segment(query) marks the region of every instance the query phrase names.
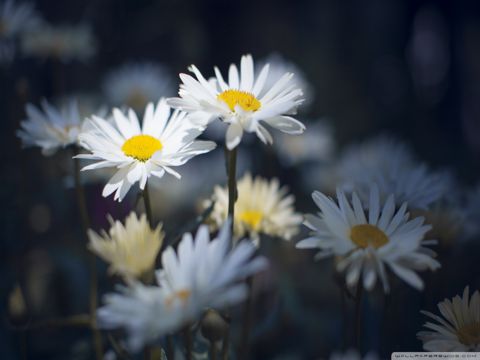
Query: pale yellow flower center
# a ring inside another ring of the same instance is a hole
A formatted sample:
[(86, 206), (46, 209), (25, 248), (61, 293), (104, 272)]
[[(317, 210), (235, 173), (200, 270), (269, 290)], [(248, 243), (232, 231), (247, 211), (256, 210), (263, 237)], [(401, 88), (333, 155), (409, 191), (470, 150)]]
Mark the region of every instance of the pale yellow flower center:
[(173, 304), (176, 299), (180, 300), (184, 306), (191, 295), (191, 291), (187, 289), (182, 289), (178, 291), (169, 296), (165, 301), (166, 306), (169, 307)]
[(261, 107), (261, 103), (254, 95), (250, 93), (245, 91), (235, 90), (227, 90), (220, 93), (216, 98), (223, 101), (227, 104), (231, 111), (235, 111), (235, 106), (238, 105), (245, 111), (257, 111)]
[(149, 135), (137, 135), (127, 139), (121, 148), (125, 155), (133, 158), (139, 161), (144, 162), (148, 160), (152, 157), (154, 153), (162, 149), (163, 147), (162, 143), (157, 139)]
[(463, 326), (458, 329), (457, 330), (457, 334), (459, 341), (463, 344), (468, 346), (480, 344), (480, 323), (478, 322), (473, 322), (475, 323), (468, 324)]
[(351, 228), (350, 238), (358, 247), (363, 248), (367, 248), (369, 245), (377, 249), (387, 244), (389, 240), (385, 233), (377, 227), (373, 225), (367, 224), (359, 224), (361, 225), (356, 225)]
[(239, 218), (244, 224), (248, 225), (251, 229), (257, 231), (263, 218), (263, 214), (261, 211), (253, 210), (248, 210), (239, 214)]

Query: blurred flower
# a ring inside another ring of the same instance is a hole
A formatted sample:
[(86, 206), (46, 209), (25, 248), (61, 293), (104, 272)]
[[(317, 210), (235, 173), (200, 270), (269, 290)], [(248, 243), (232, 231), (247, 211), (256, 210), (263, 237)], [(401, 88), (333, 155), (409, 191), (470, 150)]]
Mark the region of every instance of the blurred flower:
[(12, 0), (7, 0), (0, 5), (0, 62), (8, 62), (12, 60), (15, 54), (15, 41), (18, 36), (30, 31), (40, 24), (40, 19), (33, 6), (31, 3), (23, 3), (17, 4)]
[(358, 145), (353, 145), (346, 149), (334, 167), (333, 172), (337, 186), (341, 186), (346, 192), (355, 189), (362, 200), (368, 199), (369, 187), (372, 182), (377, 184), (380, 190), (381, 200), (394, 193), (398, 206), (404, 202), (408, 203), (409, 209), (425, 209), (448, 193), (452, 178), (448, 172), (442, 172), (434, 173), (430, 172), (426, 165), (417, 162), (410, 150), (406, 145), (394, 139), (382, 136)]
[(427, 311), (422, 311), (423, 314), (436, 321), (437, 323), (429, 322), (425, 322), (424, 327), (433, 331), (421, 331), (416, 335), (423, 343), (423, 349), (427, 351), (440, 352), (459, 352), (480, 351), (480, 294), (477, 290), (470, 298), (469, 293), (469, 287), (464, 288), (463, 297), (455, 296), (452, 300), (446, 299), (438, 304), (438, 307), (442, 317)]
[(169, 96), (173, 94), (172, 83), (173, 85), (173, 79), (166, 69), (161, 65), (150, 63), (134, 63), (124, 65), (119, 68), (112, 71), (105, 77), (103, 84), (103, 89), (108, 100), (113, 104), (117, 106), (125, 105), (136, 110), (143, 110), (149, 102), (156, 102), (161, 97)]
[(88, 235), (90, 242), (88, 246), (90, 250), (110, 264), (109, 272), (119, 274), (127, 278), (141, 278), (153, 273), (156, 258), (162, 244), (165, 235), (162, 231), (162, 224), (157, 225), (155, 229), (151, 228), (144, 213), (138, 218), (134, 211), (126, 218), (124, 226), (120, 221), (115, 221), (111, 218), (109, 218), (111, 225), (109, 232), (103, 231), (99, 234), (90, 229)]
[(85, 61), (91, 58), (96, 52), (96, 42), (91, 29), (88, 25), (66, 25), (60, 26), (45, 25), (25, 35), (22, 40), (22, 50), (27, 55), (42, 58), (55, 58), (63, 62), (69, 62), (73, 60)]
[(331, 199), (319, 192), (313, 192), (313, 200), (320, 209), (319, 217), (308, 214), (304, 224), (312, 230), (311, 237), (303, 240), (297, 244), (297, 248), (319, 248), (320, 252), (316, 256), (316, 260), (331, 256), (338, 256), (339, 260), (336, 266), (338, 272), (346, 272), (346, 283), (349, 287), (360, 286), (359, 282), (362, 275), (363, 287), (367, 290), (372, 290), (379, 276), (385, 292), (389, 292), (389, 286), (385, 266), (386, 264), (400, 278), (419, 290), (423, 289), (423, 282), (415, 271), (430, 269), (435, 270), (441, 266), (433, 257), (435, 253), (431, 250), (422, 246), (433, 242), (422, 240), (431, 227), (425, 224), (422, 216), (408, 221), (409, 214), (405, 211), (407, 207), (405, 202), (396, 212), (394, 196), (390, 195), (382, 206), (377, 186), (371, 186), (367, 218), (358, 195), (353, 191), (351, 203), (347, 200), (345, 195), (341, 190), (337, 190), (338, 205)]
[(476, 236), (480, 235), (480, 185), (477, 185), (477, 187), (467, 192), (465, 197), (466, 203), (463, 209), (464, 223), (463, 234), (468, 240)]
[[(289, 240), (298, 232), (298, 228), (302, 221), (302, 216), (296, 213), (293, 206), (294, 200), (293, 195), (288, 195), (286, 187), (280, 188), (279, 181), (276, 179), (269, 181), (260, 177), (253, 178), (248, 172), (237, 183), (238, 198), (235, 204), (234, 236), (238, 239), (247, 235), (253, 239), (256, 245), (258, 245), (260, 233)], [(211, 200), (207, 200), (204, 205), (207, 209), (214, 201), (214, 207), (208, 219), (214, 230), (218, 229), (226, 220), (228, 213), (228, 187), (215, 186)]]
[(164, 99), (161, 99), (155, 108), (152, 102), (145, 109), (142, 129), (134, 111), (130, 109), (127, 116), (118, 109), (113, 109), (114, 124), (96, 116), (86, 121), (91, 129), (80, 134), (80, 141), (82, 146), (92, 154), (77, 155), (81, 159), (95, 160), (96, 162), (83, 168), (82, 170), (89, 170), (114, 167), (118, 169), (104, 188), (102, 196), (106, 197), (115, 192), (114, 199), (121, 201), (134, 183), (139, 182), (140, 190), (144, 189), (148, 178), (152, 175), (161, 179), (166, 172), (178, 178), (182, 177), (172, 167), (183, 165), (194, 156), (208, 152), (215, 148), (215, 143), (206, 141), (194, 141), (204, 129), (200, 126), (194, 125), (188, 120), (185, 113), (176, 111), (171, 114), (170, 108)]
[(294, 136), (288, 136), (284, 134), (279, 134), (274, 137), (278, 146), (275, 147), (281, 161), (288, 166), (294, 166), (306, 162), (325, 162), (330, 161), (334, 153), (335, 143), (331, 128), (324, 123), (320, 122), (312, 123), (302, 137)]
[(330, 360), (376, 360), (379, 358), (373, 353), (367, 353), (364, 358), (363, 356), (355, 350), (351, 349), (343, 353), (337, 352), (332, 353), (329, 359)]
[(79, 134), (84, 123), (82, 115), (80, 114), (76, 100), (71, 99), (57, 108), (51, 105), (46, 100), (42, 101), (42, 106), (43, 112), (38, 108), (31, 104), (27, 104), (26, 111), (28, 118), (20, 123), (21, 129), (17, 131), (17, 136), (22, 139), (23, 146), (28, 147), (33, 146), (37, 146), (41, 148), (44, 155), (50, 155), (56, 152), (59, 148), (63, 148), (77, 143)]
[(257, 78), (260, 74), (259, 69), (264, 68), (262, 67), (269, 63), (269, 75), (266, 80), (264, 87), (266, 89), (272, 88), (278, 80), (280, 80), (285, 73), (291, 73), (295, 75), (292, 81), (292, 85), (297, 88), (302, 89), (304, 95), (305, 101), (302, 105), (308, 105), (314, 100), (314, 90), (312, 85), (308, 81), (303, 71), (295, 64), (287, 60), (277, 53), (273, 53), (264, 59), (260, 61), (255, 74)]
[(138, 351), (146, 344), (167, 333), (176, 331), (199, 317), (206, 307), (220, 308), (240, 302), (246, 297), (248, 289), (245, 283), (239, 281), (264, 269), (268, 263), (261, 257), (252, 258), (256, 248), (248, 241), (239, 242), (235, 248), (230, 247), (229, 223), (227, 221), (219, 233), (217, 238), (211, 241), (207, 227), (201, 225), (194, 240), (191, 234), (184, 234), (176, 252), (171, 246), (162, 253), (162, 270), (157, 271), (158, 286), (145, 286), (139, 283), (134, 283), (128, 288), (124, 288), (121, 294), (110, 294), (105, 297), (106, 305), (98, 310), (99, 325), (104, 328), (125, 328), (128, 337), (127, 344), (132, 351)]
[(302, 134), (306, 126), (289, 115), (295, 114), (297, 108), (302, 102), (302, 90), (295, 87), (292, 81), (293, 74), (285, 73), (269, 90), (265, 85), (269, 70), (269, 64), (265, 65), (255, 82), (253, 59), (249, 54), (241, 57), (240, 73), (234, 64), (230, 65), (228, 85), (224, 80), (218, 68), (215, 67), (216, 81), (207, 81), (194, 65), (190, 66), (189, 70), (195, 74), (197, 80), (186, 74), (180, 74), (180, 78), (184, 82), (180, 85), (179, 98), (168, 99), (171, 105), (191, 113), (192, 118), (201, 123), (207, 123), (218, 118), (229, 124), (226, 134), (226, 144), (229, 150), (234, 148), (240, 143), (244, 131), (254, 133), (265, 143), (273, 143), (272, 136), (260, 122), (261, 121), (283, 132), (290, 134)]

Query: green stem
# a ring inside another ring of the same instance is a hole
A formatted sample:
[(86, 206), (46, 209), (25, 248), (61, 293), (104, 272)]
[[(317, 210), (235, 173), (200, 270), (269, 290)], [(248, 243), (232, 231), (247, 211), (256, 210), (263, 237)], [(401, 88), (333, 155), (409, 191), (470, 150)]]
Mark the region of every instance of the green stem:
[(237, 147), (232, 150), (226, 149), (227, 165), (228, 187), (228, 216), (231, 220), (231, 235), (233, 240), (234, 230), (234, 219), (235, 219), (234, 215), (235, 208), (234, 206), (238, 196), (237, 190), (236, 177)]
[(146, 184), (144, 189), (142, 192), (142, 194), (144, 202), (145, 211), (150, 227), (153, 227), (153, 218), (151, 205), (148, 187), (148, 184)]
[(216, 360), (217, 358), (217, 353), (215, 345), (215, 342), (211, 340), (210, 343), (210, 360)]
[(355, 300), (355, 345), (358, 350), (361, 351), (361, 319), (362, 321), (361, 314), (361, 309), (363, 293), (363, 288), (362, 284), (358, 281)]
[(223, 360), (227, 360), (228, 358), (229, 349), (230, 335), (230, 325), (228, 325), (228, 327), (226, 331), (226, 333), (223, 340), (221, 354), (221, 359)]
[[(98, 283), (96, 265), (96, 258), (94, 253), (89, 252), (90, 274), (89, 308), (89, 309), (93, 341), (96, 359), (101, 360), (103, 357), (102, 341), (101, 334), (97, 329), (96, 316), (98, 292)], [(74, 176), (77, 199), (77, 201), (81, 219), (83, 236), (86, 238), (87, 232), (90, 227), (90, 221), (87, 208), (85, 193), (83, 186), (81, 183), (80, 170), (80, 159), (74, 159)], [(78, 149), (76, 147), (73, 154), (78, 155)]]
[(186, 350), (186, 360), (192, 360), (193, 342), (192, 334), (190, 328), (190, 326), (186, 326), (184, 329), (185, 348)]
[(174, 359), (174, 345), (172, 335), (167, 335), (166, 338), (167, 345), (166, 346), (166, 351), (167, 359), (170, 360), (170, 359)]

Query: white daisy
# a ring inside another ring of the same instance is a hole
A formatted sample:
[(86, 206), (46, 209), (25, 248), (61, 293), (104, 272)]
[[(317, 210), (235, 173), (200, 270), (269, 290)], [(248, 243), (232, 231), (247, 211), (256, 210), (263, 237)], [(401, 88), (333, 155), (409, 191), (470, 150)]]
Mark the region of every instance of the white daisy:
[(396, 140), (386, 137), (379, 137), (364, 143), (347, 148), (336, 164), (333, 171), (337, 185), (347, 191), (355, 189), (362, 200), (368, 199), (369, 187), (372, 182), (378, 185), (383, 201), (390, 194), (394, 194), (398, 206), (407, 201), (410, 209), (424, 209), (447, 194), (452, 180), (448, 172), (432, 173), (425, 164), (419, 163), (406, 145)]
[(215, 143), (207, 141), (194, 141), (204, 129), (200, 126), (194, 125), (188, 120), (185, 113), (177, 111), (172, 113), (165, 100), (161, 99), (156, 107), (150, 102), (145, 109), (142, 128), (134, 111), (130, 109), (127, 116), (118, 109), (113, 110), (114, 125), (96, 115), (86, 121), (91, 129), (80, 134), (80, 144), (92, 154), (80, 154), (78, 158), (97, 161), (81, 170), (89, 170), (114, 167), (118, 169), (104, 188), (103, 193), (104, 198), (115, 192), (114, 199), (121, 201), (134, 183), (139, 182), (139, 187), (143, 190), (150, 176), (161, 178), (166, 172), (178, 178), (182, 176), (171, 167), (183, 165), (194, 156), (208, 152), (215, 148)]
[(85, 61), (91, 58), (96, 52), (96, 41), (91, 29), (88, 25), (72, 25), (54, 26), (46, 24), (36, 29), (36, 31), (27, 33), (22, 39), (22, 50), (25, 55), (43, 58), (54, 58), (64, 62), (69, 62), (73, 60)]
[(430, 312), (422, 311), (423, 314), (436, 321), (436, 322), (427, 321), (423, 326), (430, 330), (418, 332), (417, 336), (423, 343), (423, 350), (437, 352), (476, 352), (480, 351), (480, 294), (478, 290), (469, 298), (469, 287), (464, 288), (463, 297), (455, 296), (452, 300), (446, 299), (438, 304), (438, 308), (442, 316), (438, 316)]
[[(253, 239), (257, 245), (261, 234), (282, 238), (289, 240), (298, 232), (298, 228), (302, 221), (302, 216), (296, 212), (293, 206), (294, 200), (294, 196), (288, 194), (286, 187), (280, 187), (278, 179), (267, 180), (258, 176), (254, 178), (247, 172), (237, 183), (238, 198), (235, 205), (234, 237), (237, 239), (242, 238), (247, 235)], [(218, 229), (225, 221), (228, 215), (228, 187), (215, 186), (211, 200), (205, 202), (204, 207), (208, 208), (213, 201), (214, 206), (208, 220), (213, 230)]]
[(364, 212), (361, 201), (354, 191), (350, 203), (341, 190), (337, 190), (338, 203), (319, 192), (314, 192), (312, 198), (321, 211), (318, 216), (306, 215), (304, 224), (312, 230), (311, 237), (303, 240), (297, 244), (297, 248), (318, 248), (322, 250), (316, 255), (317, 259), (332, 256), (338, 256), (338, 261), (336, 265), (337, 271), (346, 273), (346, 284), (350, 287), (355, 287), (361, 280), (365, 289), (372, 290), (379, 276), (386, 293), (390, 290), (386, 272), (386, 265), (399, 277), (415, 288), (423, 289), (423, 282), (416, 272), (425, 269), (435, 270), (440, 267), (439, 262), (433, 258), (434, 252), (422, 245), (432, 244), (432, 241), (423, 241), (424, 236), (430, 229), (430, 225), (424, 225), (424, 217), (419, 217), (409, 220), (406, 202), (396, 211), (394, 196), (390, 195), (382, 206), (377, 186), (371, 186), (370, 196), (367, 213)]
[(41, 148), (44, 155), (50, 155), (56, 152), (60, 148), (64, 148), (70, 145), (78, 144), (78, 136), (84, 124), (82, 115), (79, 111), (77, 103), (75, 99), (70, 99), (62, 104), (59, 108), (53, 106), (45, 100), (42, 103), (42, 109), (38, 108), (31, 104), (27, 104), (26, 109), (27, 119), (21, 122), (20, 128), (17, 132), (17, 136), (21, 138), (24, 147), (37, 146)]
[(364, 357), (360, 356), (362, 355), (355, 350), (351, 349), (345, 352), (341, 353), (339, 352), (335, 352), (331, 354), (329, 360), (375, 360), (379, 359), (376, 354), (375, 354), (371, 352), (366, 354)]
[(156, 101), (161, 97), (171, 96), (173, 92), (172, 86), (173, 82), (172, 77), (162, 65), (151, 63), (134, 63), (124, 65), (119, 68), (112, 71), (105, 78), (103, 84), (103, 90), (108, 100), (113, 104), (117, 106), (125, 105), (133, 108), (137, 110), (143, 109), (149, 102)]
[(230, 65), (228, 83), (223, 78), (218, 68), (215, 67), (215, 81), (207, 81), (195, 66), (191, 65), (188, 69), (195, 74), (196, 79), (186, 74), (179, 74), (182, 81), (179, 92), (180, 97), (169, 99), (170, 105), (191, 113), (192, 117), (201, 123), (207, 123), (217, 118), (221, 119), (230, 125), (226, 133), (226, 144), (229, 149), (233, 149), (240, 143), (244, 131), (254, 133), (265, 143), (273, 143), (272, 136), (262, 124), (261, 121), (272, 127), (289, 134), (302, 134), (305, 128), (303, 124), (290, 116), (295, 113), (297, 108), (302, 102), (302, 91), (292, 84), (293, 73), (286, 73), (270, 88), (265, 87), (270, 65), (265, 65), (256, 80), (254, 74), (254, 64), (251, 55), (241, 57), (240, 73), (234, 64)]
[(312, 85), (307, 80), (307, 78), (303, 71), (294, 63), (287, 60), (284, 57), (277, 53), (273, 53), (264, 59), (260, 61), (255, 74), (257, 78), (260, 74), (259, 69), (263, 68), (264, 65), (269, 64), (269, 75), (263, 88), (268, 89), (274, 86), (275, 82), (279, 80), (285, 73), (293, 73), (295, 76), (292, 81), (296, 88), (302, 89), (304, 95), (305, 101), (303, 105), (308, 105), (314, 100), (314, 90)]
[(98, 310), (99, 325), (104, 328), (124, 328), (127, 333), (127, 342), (132, 351), (140, 350), (144, 344), (148, 343), (167, 333), (176, 331), (188, 323), (196, 320), (207, 307), (220, 308), (238, 303), (246, 297), (248, 289), (245, 283), (239, 281), (264, 269), (268, 263), (264, 257), (252, 257), (256, 248), (248, 241), (239, 242), (234, 248), (230, 249), (229, 225), (227, 221), (219, 233), (217, 238), (211, 241), (207, 226), (201, 226), (194, 239), (189, 232), (183, 236), (176, 253), (171, 246), (162, 253), (162, 269), (157, 272), (158, 286), (146, 286), (136, 283), (121, 294), (110, 294), (105, 297), (106, 305)]
[(90, 241), (88, 247), (93, 252), (110, 264), (109, 272), (113, 274), (119, 274), (127, 278), (140, 278), (144, 276), (148, 276), (154, 268), (157, 255), (160, 250), (165, 235), (162, 231), (162, 223), (152, 230), (144, 213), (138, 218), (134, 211), (126, 218), (124, 226), (120, 221), (115, 221), (111, 218), (109, 218), (111, 226), (108, 233), (103, 231), (99, 234), (90, 229), (88, 235)]

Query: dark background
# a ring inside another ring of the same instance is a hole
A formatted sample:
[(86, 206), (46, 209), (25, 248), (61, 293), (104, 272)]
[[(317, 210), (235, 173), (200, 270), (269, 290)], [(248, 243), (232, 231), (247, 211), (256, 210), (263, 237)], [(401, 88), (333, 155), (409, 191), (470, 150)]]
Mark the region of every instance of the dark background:
[[(316, 97), (305, 115), (310, 118), (329, 117), (339, 147), (381, 133), (392, 133), (409, 143), (421, 157), (435, 167), (453, 169), (464, 187), (478, 183), (480, 157), (480, 3), (476, 1), (414, 1), (390, 0), (337, 1), (127, 1), (35, 1), (37, 10), (51, 23), (91, 23), (98, 43), (96, 56), (89, 61), (61, 64), (62, 82), (53, 81), (59, 63), (19, 57), (11, 64), (0, 68), (0, 111), (1, 197), (0, 290), (3, 326), (0, 335), (1, 359), (21, 358), (21, 350), (26, 348), (27, 359), (89, 359), (89, 332), (81, 329), (13, 330), (7, 309), (8, 297), (16, 283), (35, 286), (40, 300), (28, 306), (30, 314), (17, 321), (15, 326), (44, 319), (82, 312), (87, 307), (88, 274), (73, 190), (65, 188), (60, 176), (69, 171), (58, 166), (61, 154), (45, 159), (37, 149), (22, 150), (15, 132), (24, 116), (24, 104), (79, 91), (100, 91), (102, 76), (112, 68), (130, 61), (158, 61), (168, 66), (172, 73), (184, 72), (189, 64), (194, 63), (207, 75), (212, 75), (215, 64), (225, 71), (229, 63), (238, 62), (242, 54), (251, 53), (256, 60), (275, 52), (298, 65), (314, 88)], [(291, 246), (272, 241), (261, 247), (273, 261), (269, 292), (259, 297), (258, 327), (255, 334), (252, 359), (311, 359), (328, 356), (331, 351), (352, 345), (350, 332), (352, 314), (342, 323), (339, 292), (331, 272), (331, 262), (313, 263), (312, 254), (293, 253)], [(424, 293), (420, 293), (396, 282), (388, 299), (375, 292), (365, 304), (363, 351), (373, 350), (386, 358), (395, 350), (421, 350), (421, 343), (414, 337), (424, 321), (419, 309), (434, 311), (437, 302), (462, 292), (464, 285), (479, 288), (479, 243), (471, 242), (455, 247), (444, 246), (439, 250), (442, 270), (424, 277), (428, 285)], [(116, 205), (111, 199), (99, 200), (100, 185), (89, 189), (89, 202), (96, 227), (105, 226), (104, 216), (108, 212), (120, 218), (128, 212), (133, 202)], [(254, 174), (272, 172), (294, 188), (299, 212), (311, 211), (310, 189), (297, 189), (296, 171), (282, 169), (266, 170), (257, 162)], [(31, 227), (32, 217), (49, 215), (49, 228), (39, 233)], [(99, 263), (103, 293), (113, 285), (105, 274), (105, 265)], [(185, 220), (194, 213), (194, 206), (180, 213)], [(179, 226), (163, 221), (174, 235)], [(346, 301), (350, 311), (354, 302)]]

